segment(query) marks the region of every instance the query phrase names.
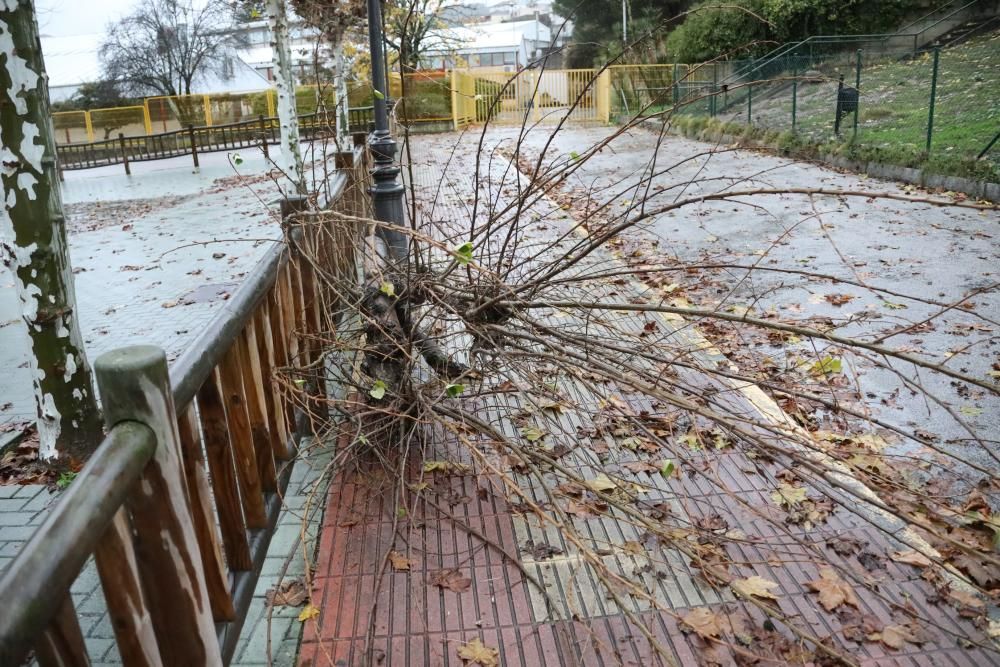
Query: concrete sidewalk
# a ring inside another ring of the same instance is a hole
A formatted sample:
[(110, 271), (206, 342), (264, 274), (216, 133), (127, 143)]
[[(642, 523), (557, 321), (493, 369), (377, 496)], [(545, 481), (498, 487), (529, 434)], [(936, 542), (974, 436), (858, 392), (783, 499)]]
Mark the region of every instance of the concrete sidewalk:
[[(281, 174), (274, 181), (268, 173), (270, 166), (259, 151), (241, 153), (242, 163), (237, 167), (224, 152), (202, 156), (202, 168), (196, 171), (182, 158), (135, 164), (131, 178), (113, 167), (66, 172), (63, 192), (80, 320), (87, 354), (91, 361), (108, 349), (140, 342), (162, 346), (172, 360), (196, 337), (252, 267), (281, 236), (277, 204)], [(5, 379), (0, 390), (0, 445), (34, 420), (35, 410), (30, 373), (27, 367), (30, 344), (10, 272), (0, 268), (0, 371)]]

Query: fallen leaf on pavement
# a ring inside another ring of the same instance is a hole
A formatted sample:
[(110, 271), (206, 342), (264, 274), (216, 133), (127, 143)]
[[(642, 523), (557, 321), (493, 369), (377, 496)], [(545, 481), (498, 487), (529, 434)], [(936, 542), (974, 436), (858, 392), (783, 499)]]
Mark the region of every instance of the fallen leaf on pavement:
[(731, 587), (734, 592), (745, 597), (749, 597), (753, 596), (761, 598), (767, 598), (777, 600), (777, 598), (770, 590), (778, 587), (778, 583), (774, 582), (755, 575), (745, 579), (739, 579), (732, 582)]
[(320, 615), (320, 611), (315, 605), (309, 604), (302, 610), (298, 616), (298, 621), (303, 622), (315, 618)]
[(891, 559), (896, 562), (907, 564), (919, 567), (926, 567), (932, 564), (931, 560), (923, 554), (914, 550), (907, 550), (903, 551), (896, 551), (891, 554)]
[(297, 579), (288, 580), (283, 582), (277, 586), (273, 587), (266, 592), (265, 597), (268, 603), (273, 606), (291, 606), (296, 607), (302, 605), (309, 597), (302, 579)]
[(810, 589), (818, 593), (820, 602), (827, 611), (832, 611), (843, 604), (848, 604), (857, 608), (859, 603), (852, 586), (841, 578), (833, 568), (824, 567), (819, 570), (820, 578), (806, 583)]
[(394, 550), (389, 552), (388, 557), (393, 569), (397, 571), (406, 571), (410, 570), (410, 560), (403, 554)]
[(460, 571), (456, 569), (446, 569), (434, 573), (430, 575), (429, 582), (432, 585), (455, 592), (460, 593), (468, 590), (471, 584), (471, 579), (462, 575)]
[(497, 649), (484, 645), (478, 637), (461, 646), (457, 650), (457, 654), (466, 664), (479, 665), (482, 667), (495, 667), (499, 664), (498, 659), (499, 653)]
[(696, 633), (701, 637), (706, 639), (719, 636), (721, 630), (718, 617), (710, 608), (697, 608), (682, 616), (682, 620), (685, 626)]

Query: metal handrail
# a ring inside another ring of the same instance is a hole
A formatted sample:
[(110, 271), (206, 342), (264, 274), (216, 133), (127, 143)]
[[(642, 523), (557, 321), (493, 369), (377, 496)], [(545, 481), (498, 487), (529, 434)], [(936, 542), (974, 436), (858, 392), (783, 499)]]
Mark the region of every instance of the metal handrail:
[(930, 25), (919, 31), (907, 33), (903, 31), (938, 12), (943, 8), (954, 3), (949, 3), (913, 21), (894, 33), (879, 33), (860, 35), (813, 35), (797, 42), (791, 42), (780, 46), (770, 52), (757, 61), (742, 70), (733, 73), (721, 83), (725, 83), (748, 76), (800, 47), (815, 43), (846, 41), (865, 41), (877, 39), (886, 40), (895, 37), (899, 38), (913, 37), (915, 51), (920, 36), (966, 9), (981, 2), (981, 0), (971, 0), (956, 8)]

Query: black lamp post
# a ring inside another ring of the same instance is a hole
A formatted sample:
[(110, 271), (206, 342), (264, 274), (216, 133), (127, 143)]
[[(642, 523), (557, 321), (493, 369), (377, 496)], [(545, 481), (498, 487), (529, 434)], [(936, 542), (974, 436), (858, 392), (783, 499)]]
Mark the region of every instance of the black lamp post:
[[(375, 129), (370, 138), (369, 145), (373, 158), (374, 165), (372, 170), (373, 184), (370, 190), (373, 201), (375, 219), (401, 227), (405, 227), (405, 209), (403, 203), (404, 188), (399, 179), (400, 169), (395, 163), (397, 146), (389, 131), (387, 107), (386, 64), (384, 58), (381, 12), (381, 0), (367, 0), (372, 82), (375, 92), (374, 107)], [(393, 260), (403, 266), (408, 258), (408, 235), (388, 227), (382, 227), (379, 232)]]

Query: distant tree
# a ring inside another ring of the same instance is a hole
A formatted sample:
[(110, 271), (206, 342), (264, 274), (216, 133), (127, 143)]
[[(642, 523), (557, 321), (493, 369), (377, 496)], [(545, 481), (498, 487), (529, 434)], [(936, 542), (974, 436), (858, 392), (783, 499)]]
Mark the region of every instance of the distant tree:
[[(427, 39), (433, 31), (446, 27), (446, 23), (441, 18), (440, 14), (445, 5), (444, 0), (388, 0), (384, 5), (385, 41), (396, 53), (401, 72), (415, 71), (419, 66), (420, 61), (432, 40)], [(435, 46), (439, 46), (438, 40), (433, 40)]]
[(190, 94), (195, 80), (199, 75), (222, 67), (227, 54), (244, 43), (244, 38), (237, 25), (237, 18), (232, 6), (221, 0), (210, 0), (197, 4), (191, 0), (142, 0), (134, 12), (108, 27), (107, 35), (100, 48), (100, 55), (106, 78), (120, 82), (127, 93), (138, 96), (151, 93), (174, 96)]

